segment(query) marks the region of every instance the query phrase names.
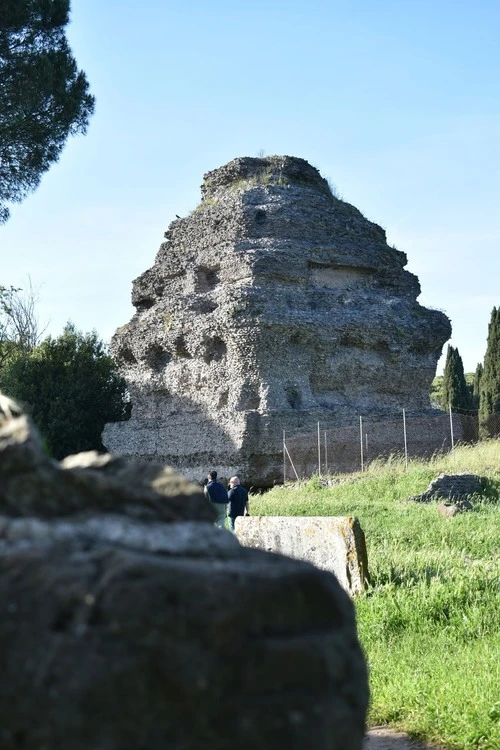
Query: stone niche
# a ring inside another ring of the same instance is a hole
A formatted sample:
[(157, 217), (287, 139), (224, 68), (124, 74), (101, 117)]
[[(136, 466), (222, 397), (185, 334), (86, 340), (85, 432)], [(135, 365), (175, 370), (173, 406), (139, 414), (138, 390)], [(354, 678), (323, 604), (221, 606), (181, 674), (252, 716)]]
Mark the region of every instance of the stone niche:
[[(225, 477), (238, 472), (245, 484), (267, 488), (282, 477), (282, 431), (313, 431), (318, 420), (324, 430), (349, 424), (358, 415), (384, 420), (402, 408), (421, 417), (436, 415), (429, 403), (429, 388), (442, 347), (452, 332), (446, 315), (418, 304), (419, 280), (405, 269), (407, 255), (387, 245), (385, 230), (368, 220), (353, 206), (335, 197), (318, 171), (302, 159), (284, 155), (261, 158), (238, 158), (204, 176), (201, 204), (187, 217), (171, 222), (152, 267), (133, 282), (132, 300), (137, 312), (112, 338), (112, 353), (129, 386), (133, 407), (130, 421), (106, 425), (102, 441), (111, 452), (169, 463), (191, 479), (201, 480), (212, 467)], [(430, 431), (425, 441), (430, 452), (442, 446), (445, 428)]]

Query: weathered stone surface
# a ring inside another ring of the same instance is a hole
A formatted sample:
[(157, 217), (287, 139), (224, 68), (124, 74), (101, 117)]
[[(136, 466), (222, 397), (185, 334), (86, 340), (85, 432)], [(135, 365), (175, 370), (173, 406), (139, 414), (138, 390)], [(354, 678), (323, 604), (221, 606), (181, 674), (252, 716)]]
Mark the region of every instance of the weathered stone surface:
[[(110, 545), (76, 534), (67, 541), (18, 542), (0, 555), (0, 598), (3, 614), (0, 623), (0, 643), (4, 657), (0, 718), (4, 748), (24, 746), (32, 748), (126, 750), (171, 748), (217, 750), (263, 747), (338, 750), (361, 748), (367, 699), (366, 672), (354, 633), (354, 616), (332, 577), (304, 564), (233, 546), (227, 541), (221, 549), (158, 555), (122, 548), (118, 540)], [(204, 528), (207, 543), (227, 534)]]
[(461, 500), (461, 501), (442, 503), (437, 506), (437, 511), (440, 516), (447, 518), (453, 517), (462, 512), (472, 510), (473, 506), (468, 500)]
[[(152, 267), (134, 282), (132, 298), (137, 313), (113, 337), (112, 352), (129, 384), (133, 406), (131, 421), (107, 425), (102, 439), (112, 452), (160, 460), (173, 465), (190, 478), (201, 479), (214, 464), (222, 475), (240, 474), (249, 485), (268, 486), (282, 477), (282, 430), (311, 429), (319, 419), (324, 429), (340, 426), (355, 415), (384, 417), (401, 409), (431, 415), (428, 393), (441, 350), (451, 331), (448, 319), (440, 312), (422, 307), (416, 300), (420, 292), (418, 278), (404, 270), (407, 255), (387, 245), (384, 229), (365, 219), (355, 207), (333, 196), (326, 181), (304, 160), (286, 156), (239, 158), (204, 176), (201, 205), (187, 218), (172, 221)], [(431, 450), (442, 447), (443, 430), (426, 438)]]
[(324, 570), (332, 572), (345, 590), (352, 594), (363, 592), (368, 580), (368, 561), (364, 534), (357, 518), (351, 517), (252, 517), (237, 517), (235, 527), (238, 539), (243, 545), (283, 554), (298, 559), (305, 560)]
[(177, 521), (184, 520), (213, 520), (213, 511), (204, 498), (201, 490), (180, 476), (172, 469), (159, 464), (132, 461), (91, 452), (69, 457), (60, 464), (46, 457), (38, 435), (24, 414), (0, 423), (0, 513), (12, 516), (38, 516), (46, 518), (94, 511), (118, 513), (145, 520)]
[(2, 654), (2, 689), (0, 693), (0, 747), (4, 750), (89, 750), (222, 750), (293, 747), (297, 750), (361, 750), (368, 697), (366, 665), (357, 639), (353, 605), (334, 577), (306, 563), (240, 546), (232, 534), (212, 527), (210, 507), (198, 489), (165, 469), (89, 454), (70, 458), (60, 465), (46, 458), (30, 422), (14, 409), (3, 411), (0, 397), (0, 650)]
[(460, 503), (473, 495), (479, 495), (483, 493), (485, 488), (486, 478), (477, 475), (466, 473), (459, 474), (442, 474), (430, 483), (426, 491), (420, 495), (407, 498), (411, 501), (418, 502), (429, 502), (433, 500), (448, 499), (452, 502)]

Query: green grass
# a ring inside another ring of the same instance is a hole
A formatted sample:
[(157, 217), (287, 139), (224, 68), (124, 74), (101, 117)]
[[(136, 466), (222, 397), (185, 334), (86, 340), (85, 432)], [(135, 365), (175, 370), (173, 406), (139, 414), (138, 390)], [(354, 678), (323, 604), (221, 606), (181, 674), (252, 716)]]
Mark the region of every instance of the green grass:
[[(411, 461), (406, 472), (404, 462), (396, 458), (370, 465), (365, 473), (336, 477), (336, 485), (325, 487), (318, 478), (294, 487), (277, 489), (251, 500), (253, 515), (357, 515), (366, 536), (371, 583), (369, 591), (356, 598), (358, 632), (369, 665), (371, 692), (369, 724), (388, 724), (419, 739), (455, 750), (491, 750), (500, 748), (500, 501), (500, 441), (491, 440), (472, 447), (460, 447), (447, 456), (438, 456), (428, 462)], [(406, 497), (424, 492), (431, 480), (441, 473), (473, 472), (489, 477), (485, 495), (473, 498), (474, 509), (448, 520), (438, 516), (435, 504), (407, 503)]]

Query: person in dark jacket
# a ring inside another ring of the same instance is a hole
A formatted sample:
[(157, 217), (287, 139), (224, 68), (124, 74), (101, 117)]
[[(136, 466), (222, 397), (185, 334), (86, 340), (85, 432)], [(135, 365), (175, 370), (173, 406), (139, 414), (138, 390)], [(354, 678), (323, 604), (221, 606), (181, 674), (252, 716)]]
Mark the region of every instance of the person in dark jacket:
[(229, 529), (234, 532), (235, 530), (235, 519), (239, 516), (249, 515), (248, 494), (247, 490), (241, 485), (238, 477), (236, 475), (230, 479), (230, 489), (228, 495), (229, 504), (228, 511), (228, 519)]
[(220, 528), (225, 528), (226, 511), (228, 500), (228, 494), (226, 489), (222, 483), (217, 480), (217, 471), (213, 470), (208, 473), (208, 483), (203, 490), (206, 497), (211, 503), (217, 515), (216, 516), (215, 525)]

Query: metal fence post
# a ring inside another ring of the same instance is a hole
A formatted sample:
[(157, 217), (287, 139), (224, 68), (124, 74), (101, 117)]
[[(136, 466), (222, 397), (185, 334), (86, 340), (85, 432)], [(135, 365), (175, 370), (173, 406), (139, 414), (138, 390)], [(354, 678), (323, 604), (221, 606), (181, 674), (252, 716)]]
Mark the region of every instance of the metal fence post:
[(283, 483), (285, 486), (286, 480), (286, 447), (285, 430), (283, 430)]
[(317, 426), (318, 448), (318, 477), (321, 477), (321, 446), (320, 427), (320, 423), (318, 420)]
[(364, 464), (363, 443), (363, 431), (362, 418), (361, 414), (359, 418), (360, 432), (360, 448), (361, 468), (361, 472), (365, 471), (364, 470)]
[(324, 460), (325, 464), (325, 474), (327, 477), (328, 473), (328, 466), (327, 445), (327, 432), (325, 429), (324, 436), (324, 454), (325, 456)]
[(289, 459), (293, 470), (295, 474), (297, 481), (300, 481), (299, 477), (290, 454), (286, 445), (286, 443), (284, 443), (284, 448)]
[(405, 468), (408, 469), (408, 460), (407, 441), (406, 420), (405, 409), (403, 409), (403, 423), (404, 439), (405, 461)]
[(452, 414), (451, 403), (449, 403), (449, 414), (450, 424), (451, 444), (451, 448), (453, 451), (454, 447), (454, 434), (453, 421)]

